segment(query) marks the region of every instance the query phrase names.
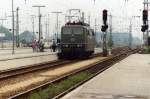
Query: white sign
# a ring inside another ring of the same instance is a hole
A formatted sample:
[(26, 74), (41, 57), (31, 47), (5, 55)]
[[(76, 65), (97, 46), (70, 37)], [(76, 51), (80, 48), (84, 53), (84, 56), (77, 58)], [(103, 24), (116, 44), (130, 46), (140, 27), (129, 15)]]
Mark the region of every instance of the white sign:
[(5, 33), (0, 33), (0, 37), (5, 37)]

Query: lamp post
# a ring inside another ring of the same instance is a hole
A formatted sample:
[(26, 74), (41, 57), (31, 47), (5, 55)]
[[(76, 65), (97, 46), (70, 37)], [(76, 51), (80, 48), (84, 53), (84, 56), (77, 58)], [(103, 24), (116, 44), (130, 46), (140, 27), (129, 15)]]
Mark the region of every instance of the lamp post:
[(59, 14), (63, 13), (61, 12), (55, 11), (57, 12), (53, 12), (51, 13), (55, 13), (57, 18), (56, 23), (56, 27), (57, 31), (56, 34), (56, 38), (57, 40), (56, 40), (58, 44), (58, 39), (59, 39), (58, 34), (59, 30), (58, 26), (59, 24), (58, 17), (59, 19)]
[(42, 14), (41, 16), (40, 9), (42, 7), (46, 7), (41, 5), (37, 5), (35, 6), (31, 6), (33, 7), (37, 7), (39, 11), (38, 14), (39, 12), (39, 43), (41, 39), (41, 20)]

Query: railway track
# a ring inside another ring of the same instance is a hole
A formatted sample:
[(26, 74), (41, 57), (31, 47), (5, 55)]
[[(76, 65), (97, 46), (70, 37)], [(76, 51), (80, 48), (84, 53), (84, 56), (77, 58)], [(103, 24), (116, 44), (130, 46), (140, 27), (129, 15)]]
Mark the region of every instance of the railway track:
[(35, 72), (39, 70), (50, 68), (51, 68), (61, 65), (65, 64), (70, 63), (70, 61), (64, 60), (58, 60), (54, 61), (48, 62), (37, 64), (29, 65), (29, 66), (12, 69), (6, 70), (0, 72), (0, 80), (8, 79), (8, 78), (21, 75), (28, 73)]
[[(9, 79), (11, 77), (22, 75), (28, 73), (35, 72), (41, 70), (48, 69), (46, 68), (51, 68), (55, 67), (55, 68), (61, 65), (63, 65), (76, 62), (81, 60), (78, 60), (80, 59), (76, 60), (71, 60), (73, 61), (69, 60), (58, 60), (46, 62), (37, 64), (29, 65), (30, 66), (25, 66), (13, 69), (11, 69), (0, 71), (0, 80)], [(96, 54), (95, 54), (91, 57), (96, 57), (102, 55), (102, 53), (98, 53)]]
[[(2, 71), (2, 72), (0, 72), (0, 99), (5, 99), (5, 98), (8, 98), (8, 97), (18, 93), (18, 92), (21, 92), (27, 89), (27, 90), (38, 85), (42, 84), (44, 82), (44, 83), (47, 82), (48, 80), (56, 79), (57, 78), (57, 76), (60, 76), (61, 74), (60, 73), (57, 73), (57, 71), (62, 71), (62, 76), (63, 74), (67, 73), (67, 70), (63, 69), (63, 67), (65, 67), (66, 64), (70, 65), (69, 64), (73, 64), (77, 62), (80, 62), (80, 61), (85, 61), (85, 60), (58, 60), (58, 61), (53, 61), (53, 62), (45, 62), (45, 63), (41, 63), (41, 64), (35, 64), (27, 67), (21, 67), (21, 68), (17, 68), (17, 69), (11, 69), (11, 70)], [(48, 71), (54, 71), (55, 72), (56, 71), (56, 74), (52, 72), (52, 75), (51, 75), (51, 72), (49, 73), (51, 76), (47, 76), (47, 74), (46, 75), (44, 73)], [(44, 79), (43, 81), (40, 81), (39, 79), (36, 79), (37, 76), (39, 76), (39, 78), (41, 77), (43, 77)], [(95, 57), (99, 56), (100, 54), (97, 54), (91, 57), (90, 59), (92, 60)], [(34, 81), (35, 79), (37, 80), (36, 83), (32, 83), (32, 80)], [(28, 84), (28, 81), (25, 80), (29, 80), (29, 82), (31, 81), (31, 85)], [(22, 84), (22, 82), (26, 82), (27, 83), (27, 85)], [(78, 69), (79, 67), (78, 68), (74, 68), (74, 69)], [(18, 86), (21, 86), (19, 89)], [(62, 70), (60, 69), (59, 68), (62, 68)], [(69, 71), (72, 71), (73, 69)], [(62, 70), (65, 70), (65, 71), (62, 71)], [(71, 67), (68, 66), (69, 68)], [(58, 68), (59, 70), (57, 70)], [(37, 82), (39, 80), (39, 82)], [(14, 85), (16, 86), (14, 87)], [(6, 88), (6, 91), (5, 91)], [(33, 77), (32, 76), (33, 75)]]
[[(8, 79), (8, 78), (24, 74), (33, 72), (44, 69), (56, 67), (60, 65), (71, 63), (74, 61), (62, 60), (57, 60), (55, 61), (45, 62), (43, 63), (35, 64), (27, 66), (19, 67), (20, 68), (11, 69), (0, 71), (0, 80)], [(121, 53), (122, 49), (126, 49), (127, 51), (127, 48), (118, 48), (120, 49), (115, 49), (113, 52), (113, 54), (117, 54), (115, 53), (117, 52)], [(102, 53), (98, 53), (96, 54), (95, 54), (91, 57), (102, 56)], [(81, 61), (79, 60), (76, 60), (73, 62), (77, 61)]]
[(129, 55), (137, 52), (139, 50), (125, 50), (127, 51), (123, 50), (125, 51), (121, 51), (121, 53), (110, 57), (97, 62), (93, 64), (88, 65), (88, 66), (77, 69), (72, 72), (64, 74), (64, 75), (57, 77), (57, 79), (52, 80), (40, 85), (41, 86), (37, 86), (31, 89), (18, 94), (11, 97), (8, 99), (27, 99), (30, 94), (34, 92), (48, 87), (49, 85), (57, 83), (62, 81), (63, 80), (67, 79), (67, 78), (80, 73), (84, 71), (87, 71), (93, 74), (94, 75), (89, 78), (85, 80), (80, 82), (81, 83), (78, 83), (70, 88), (64, 91), (63, 91), (55, 96), (55, 97), (52, 98), (57, 99), (58, 99), (71, 91), (85, 82), (89, 80), (97, 75), (107, 69), (114, 64), (119, 61), (123, 59)]

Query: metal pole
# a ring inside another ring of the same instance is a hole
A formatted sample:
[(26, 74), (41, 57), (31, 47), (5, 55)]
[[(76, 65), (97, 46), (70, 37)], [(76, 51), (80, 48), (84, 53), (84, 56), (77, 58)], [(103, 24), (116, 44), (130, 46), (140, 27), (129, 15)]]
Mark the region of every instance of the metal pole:
[(106, 38), (107, 36), (107, 32), (103, 32), (103, 56), (107, 56), (108, 55), (107, 44), (107, 38)]
[(17, 19), (16, 22), (16, 47), (19, 47), (20, 43), (19, 45), (19, 12), (18, 14), (19, 10), (19, 6), (17, 9), (16, 18)]
[(14, 47), (15, 47), (15, 43), (14, 38), (15, 40), (14, 33), (14, 0), (12, 0), (12, 31), (13, 35), (12, 39), (13, 41), (12, 50), (12, 54), (15, 54)]

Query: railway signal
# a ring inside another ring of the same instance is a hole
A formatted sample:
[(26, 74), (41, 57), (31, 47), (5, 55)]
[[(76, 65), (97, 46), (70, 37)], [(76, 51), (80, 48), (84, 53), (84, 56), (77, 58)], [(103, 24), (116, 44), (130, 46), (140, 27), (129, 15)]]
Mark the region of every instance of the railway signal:
[(101, 31), (104, 32), (106, 32), (107, 28), (108, 30), (108, 25), (102, 25)]
[(107, 56), (108, 55), (107, 44), (107, 40), (106, 42), (107, 38), (106, 40), (107, 34), (107, 32), (106, 32), (108, 28), (107, 19), (108, 14), (107, 16), (107, 10), (105, 8), (102, 13), (103, 13), (102, 16), (103, 22), (103, 26), (102, 24), (101, 30), (103, 33), (103, 56)]
[(103, 24), (101, 28), (102, 33), (103, 32), (107, 32), (106, 31), (108, 28), (107, 22), (107, 18), (108, 14), (107, 16), (107, 10), (105, 8), (103, 11), (103, 16), (102, 14), (103, 18)]
[(142, 25), (141, 31), (144, 32), (148, 29), (148, 25)]
[(107, 10), (105, 8), (103, 11), (103, 22), (105, 26), (107, 23), (106, 24), (107, 20)]
[(148, 11), (147, 10), (143, 10), (143, 24), (147, 24), (146, 23), (148, 19)]
[(142, 16), (143, 24), (141, 30), (142, 32), (146, 32), (144, 31), (148, 30), (148, 26), (149, 28), (148, 23), (148, 10), (143, 10), (143, 18)]

